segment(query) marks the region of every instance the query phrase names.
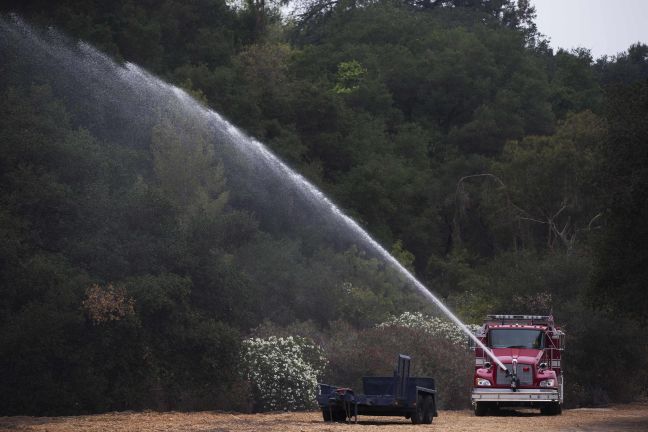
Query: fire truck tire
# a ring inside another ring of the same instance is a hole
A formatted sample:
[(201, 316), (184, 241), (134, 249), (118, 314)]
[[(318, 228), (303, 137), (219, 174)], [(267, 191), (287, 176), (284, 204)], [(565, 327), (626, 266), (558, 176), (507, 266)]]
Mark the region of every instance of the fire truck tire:
[(546, 415), (561, 415), (562, 413), (562, 407), (560, 403), (556, 402), (557, 403), (552, 403), (548, 405), (541, 408), (541, 414)]
[(484, 416), (488, 414), (489, 410), (489, 408), (486, 403), (481, 402), (476, 402), (474, 408), (474, 412), (475, 416)]
[(426, 395), (423, 400), (423, 424), (431, 424), (433, 420), (433, 413), (434, 409), (433, 405), (434, 403), (433, 399), (431, 395)]

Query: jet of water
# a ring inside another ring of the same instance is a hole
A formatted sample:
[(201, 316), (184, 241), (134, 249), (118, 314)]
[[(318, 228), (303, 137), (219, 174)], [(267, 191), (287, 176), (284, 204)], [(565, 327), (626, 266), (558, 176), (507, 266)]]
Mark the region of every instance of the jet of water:
[(465, 333), (500, 367), (506, 371), (506, 367), (441, 300), (431, 292), (408, 270), (351, 218), (343, 212), (323, 193), (301, 175), (290, 168), (259, 141), (248, 136), (217, 113), (200, 105), (182, 90), (169, 84), (161, 82), (134, 64), (128, 63), (125, 67), (146, 81), (158, 86), (168, 86), (180, 100), (196, 109), (201, 111), (203, 115), (212, 119), (218, 129), (226, 130), (237, 147), (243, 152), (255, 158), (260, 158), (265, 161), (264, 165), (286, 180), (290, 182), (306, 196), (319, 202), (320, 206), (326, 208), (333, 217), (339, 220), (353, 232), (356, 238), (361, 239), (364, 244), (397, 270), (415, 287), (417, 291), (434, 304), (453, 322)]
[(486, 352), (497, 365), (506, 371), (506, 367), (473, 333), (443, 302), (425, 287), (419, 280), (351, 218), (345, 214), (327, 197), (318, 189), (302, 176), (291, 169), (257, 140), (246, 136), (237, 128), (225, 120), (215, 112), (209, 111), (216, 121), (221, 122), (239, 145), (244, 148), (248, 149), (268, 161), (268, 165), (309, 194), (313, 196), (328, 208), (333, 217), (338, 218), (370, 248), (402, 274), (424, 297), (432, 302), (482, 349)]
[(301, 201), (313, 208), (303, 219), (316, 213), (322, 222), (341, 231), (395, 269), (425, 298), (434, 304), (481, 348), (502, 369), (507, 370), (502, 363), (461, 321), (449, 308), (351, 218), (345, 214), (315, 186), (289, 167), (260, 142), (246, 135), (216, 112), (200, 104), (182, 90), (159, 79), (130, 62), (121, 66), (83, 42), (72, 48), (68, 40), (51, 31), (45, 38), (15, 17), (11, 23), (0, 17), (0, 53), (11, 56), (28, 71), (37, 71), (51, 78), (59, 93), (65, 94), (88, 118), (91, 125), (101, 119), (111, 125), (121, 125), (125, 127), (106, 127), (104, 133), (138, 145), (138, 135), (150, 130), (161, 110), (171, 112), (176, 117), (189, 117), (205, 129), (212, 132), (216, 142), (223, 141), (231, 147), (220, 148), (225, 153), (234, 153), (229, 160), (235, 167), (259, 177), (255, 185), (261, 188), (270, 183), (280, 184), (284, 193), (299, 196)]

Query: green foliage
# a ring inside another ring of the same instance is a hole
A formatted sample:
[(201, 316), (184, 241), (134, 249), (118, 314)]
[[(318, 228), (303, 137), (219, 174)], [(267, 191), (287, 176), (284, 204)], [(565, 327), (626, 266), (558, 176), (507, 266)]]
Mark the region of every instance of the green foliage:
[(207, 138), (198, 131), (184, 128), (178, 126), (179, 119), (175, 119), (172, 127), (169, 119), (165, 119), (154, 127), (152, 133), (151, 150), (153, 158), (153, 168), (163, 194), (185, 213), (189, 220), (202, 217), (212, 221), (221, 215), (228, 199), (228, 194), (225, 190), (225, 182), (222, 164), (215, 158), (213, 144), (207, 144)]
[(595, 71), (592, 67), (593, 60), (589, 51), (584, 49), (577, 49), (570, 52), (559, 50), (551, 60), (549, 67), (549, 71), (551, 78), (552, 95), (551, 100), (553, 110), (560, 119), (570, 112), (580, 112), (586, 110), (600, 111), (603, 104), (603, 94), (600, 88), (600, 84), (597, 80)]
[(414, 271), (413, 265), (415, 256), (410, 252), (404, 249), (402, 245), (402, 240), (397, 240), (394, 244), (390, 252), (392, 256), (398, 260), (402, 265), (410, 271)]
[(635, 43), (630, 46), (626, 52), (622, 52), (611, 58), (603, 57), (597, 60), (594, 69), (597, 74), (601, 84), (605, 86), (617, 84), (622, 84), (629, 85), (643, 81), (648, 78), (648, 46), (644, 43)]
[(519, 141), (508, 141), (499, 159), (491, 161), (487, 172), (465, 176), (458, 181), (455, 196), (457, 208), (454, 218), (455, 228), (455, 240), (460, 246), (471, 240), (470, 236), (477, 217), (481, 228), (490, 234), (489, 247), (501, 250), (540, 249), (573, 251), (578, 240), (585, 246), (594, 231), (600, 227), (601, 205), (592, 186), (597, 177), (596, 170), (600, 163), (599, 148), (606, 138), (606, 121), (589, 111), (577, 114), (569, 115), (565, 121), (559, 123), (556, 133), (550, 136), (529, 136)]
[[(565, 353), (565, 364), (571, 365), (566, 372), (566, 401), (569, 406), (603, 406), (615, 401), (627, 403), (632, 401), (644, 392), (647, 379), (646, 345), (648, 346), (645, 333), (634, 321), (620, 316), (612, 317), (588, 310), (584, 311), (579, 307), (571, 307), (569, 318), (567, 346)], [(633, 379), (627, 380), (627, 371), (633, 371)], [(610, 363), (616, 366), (609, 369)]]
[[(576, 115), (570, 116), (553, 137), (529, 137), (519, 142), (512, 142), (507, 145), (502, 156), (502, 162), (494, 163), (493, 170), (500, 175), (507, 186), (508, 197), (517, 208), (516, 221), (524, 220), (526, 225), (541, 224), (547, 232), (546, 245), (550, 250), (560, 246), (571, 251), (577, 239), (591, 230), (591, 223), (600, 211), (600, 204), (592, 199), (590, 185), (595, 177), (595, 172), (598, 162), (597, 149), (605, 138), (605, 123), (589, 111)], [(524, 242), (524, 234), (520, 232), (519, 237)]]
[(143, 3), (132, 0), (118, 0), (107, 4), (99, 0), (65, 0), (52, 5), (44, 5), (37, 0), (3, 3), (0, 11), (23, 13), (40, 24), (54, 25), (74, 37), (90, 42), (111, 56), (140, 64), (155, 72), (167, 74), (182, 64), (204, 64), (210, 67), (221, 64), (231, 56), (242, 38), (249, 38), (249, 30), (243, 29), (235, 30), (240, 21), (235, 12), (227, 4), (225, 0), (203, 0), (189, 3), (175, 0), (166, 1), (162, 4), (153, 2)]
[(608, 111), (609, 137), (602, 150), (604, 160), (597, 185), (602, 188), (600, 195), (606, 207), (605, 217), (607, 226), (601, 237), (596, 253), (597, 266), (594, 283), (590, 290), (590, 302), (598, 308), (639, 319), (645, 323), (648, 318), (648, 300), (645, 287), (646, 271), (644, 264), (646, 257), (645, 246), (648, 239), (648, 232), (643, 221), (648, 212), (646, 197), (648, 193), (648, 177), (644, 164), (648, 156), (645, 143), (648, 135), (648, 84), (643, 82), (627, 86), (618, 86), (610, 90)]
[(358, 89), (363, 78), (367, 71), (363, 68), (361, 64), (355, 60), (352, 60), (347, 62), (343, 62), (338, 65), (338, 69), (336, 77), (336, 83), (334, 91), (339, 94), (348, 94)]

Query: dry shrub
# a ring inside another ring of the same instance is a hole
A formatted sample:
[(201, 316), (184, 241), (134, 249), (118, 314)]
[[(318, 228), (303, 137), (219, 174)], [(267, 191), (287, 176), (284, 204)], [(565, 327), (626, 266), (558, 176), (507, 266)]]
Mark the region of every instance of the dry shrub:
[(82, 303), (82, 307), (94, 324), (98, 324), (110, 321), (117, 321), (127, 316), (134, 315), (134, 299), (130, 298), (123, 287), (115, 287), (111, 284), (103, 288), (95, 283), (86, 290), (86, 296)]

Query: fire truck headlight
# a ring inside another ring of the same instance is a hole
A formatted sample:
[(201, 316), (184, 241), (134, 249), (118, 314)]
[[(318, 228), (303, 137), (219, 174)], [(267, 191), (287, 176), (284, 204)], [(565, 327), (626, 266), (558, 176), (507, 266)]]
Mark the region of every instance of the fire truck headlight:
[(476, 381), (477, 386), (491, 386), (491, 384), (489, 380), (481, 378), (477, 378)]
[(539, 382), (540, 387), (554, 387), (555, 383), (555, 380), (553, 379), (547, 379), (549, 380), (544, 380)]

